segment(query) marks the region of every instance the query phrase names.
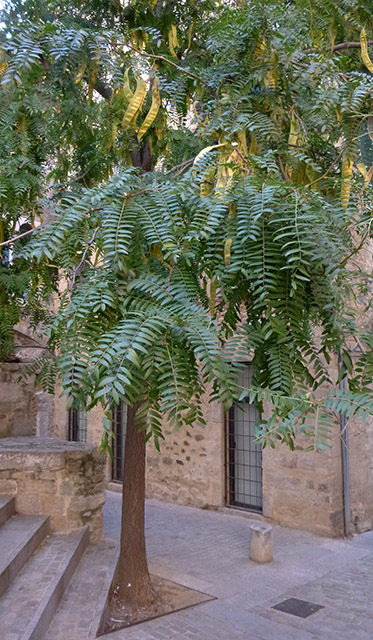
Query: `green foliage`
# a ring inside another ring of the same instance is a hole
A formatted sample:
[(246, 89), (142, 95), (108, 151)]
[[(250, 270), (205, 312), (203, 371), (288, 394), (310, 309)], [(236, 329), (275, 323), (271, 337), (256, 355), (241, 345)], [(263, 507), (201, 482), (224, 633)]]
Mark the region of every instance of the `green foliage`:
[[(296, 433), (313, 433), (313, 446), (324, 447), (336, 414), (366, 416), (371, 407), (368, 390), (372, 370), (370, 337), (360, 336), (354, 320), (354, 301), (366, 292), (367, 275), (354, 262), (369, 236), (371, 215), (372, 75), (362, 62), (359, 38), (363, 25), (372, 39), (373, 13), (359, 0), (280, 3), (276, 0), (232, 3), (208, 2), (96, 2), (82, 2), (11, 2), (1, 18), (5, 25), (0, 33), (1, 102), (0, 199), (5, 240), (16, 234), (22, 221), (37, 225), (46, 210), (49, 216), (20, 257), (31, 267), (38, 283), (36, 293), (27, 277), (16, 282), (16, 261), (8, 265), (0, 283), (6, 314), (3, 353), (11, 351), (11, 323), (26, 303), (40, 306), (54, 288), (56, 266), (67, 283), (55, 315), (44, 320), (56, 357), (40, 366), (47, 387), (58, 373), (73, 403), (101, 404), (107, 409), (123, 400), (132, 404), (141, 400), (139, 420), (158, 446), (162, 433), (162, 417), (166, 414), (176, 427), (202, 420), (201, 395), (207, 390), (228, 408), (236, 395), (248, 393), (261, 409), (267, 401), (275, 407), (271, 418), (261, 424), (260, 436), (269, 442), (279, 438), (291, 446)], [(314, 393), (324, 383), (332, 384), (327, 365), (342, 350), (342, 377), (348, 372), (351, 388), (320, 400)], [(254, 364), (253, 389), (237, 390), (234, 383), (236, 367), (249, 357)], [(139, 143), (137, 134), (151, 107), (151, 82), (159, 82), (161, 106)], [(361, 356), (353, 363), (346, 346), (355, 341), (363, 346)], [(135, 92), (146, 77), (146, 96)]]

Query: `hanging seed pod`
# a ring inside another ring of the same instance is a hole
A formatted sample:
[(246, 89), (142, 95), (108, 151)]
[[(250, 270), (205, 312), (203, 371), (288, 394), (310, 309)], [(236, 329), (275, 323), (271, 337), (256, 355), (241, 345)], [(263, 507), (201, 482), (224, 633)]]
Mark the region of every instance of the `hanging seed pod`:
[(138, 132), (138, 139), (140, 140), (144, 135), (152, 124), (157, 116), (161, 104), (161, 100), (159, 90), (159, 79), (156, 77), (154, 80), (152, 88), (152, 101), (150, 109)]
[(373, 63), (370, 58), (368, 52), (367, 36), (366, 35), (365, 29), (363, 28), (360, 34), (361, 52), (361, 56), (364, 63), (368, 70), (373, 73)]
[(124, 74), (124, 81), (122, 86), (123, 88), (123, 94), (126, 99), (130, 102), (133, 96), (133, 93), (130, 87), (129, 74), (129, 69), (127, 69)]
[(225, 266), (229, 266), (231, 263), (231, 254), (232, 238), (227, 238), (225, 242), (224, 249), (224, 260)]
[(213, 183), (216, 170), (216, 166), (210, 166), (204, 174), (200, 186), (200, 195), (201, 197), (205, 197), (211, 193), (213, 189)]
[(246, 133), (246, 129), (242, 129), (237, 132), (237, 136), (239, 145), (239, 149), (243, 156), (247, 157), (249, 153), (247, 145)]
[(216, 295), (217, 289), (217, 278), (214, 276), (210, 284), (210, 296), (209, 307), (210, 315), (213, 316), (215, 315)]
[(136, 90), (132, 97), (128, 106), (124, 114), (122, 121), (122, 127), (125, 128), (130, 125), (134, 127), (136, 123), (137, 116), (142, 106), (146, 93), (146, 83), (141, 77), (137, 81), (137, 85)]
[(341, 201), (342, 207), (346, 208), (349, 202), (350, 198), (351, 187), (351, 183), (353, 168), (353, 156), (347, 156), (342, 160), (341, 181)]

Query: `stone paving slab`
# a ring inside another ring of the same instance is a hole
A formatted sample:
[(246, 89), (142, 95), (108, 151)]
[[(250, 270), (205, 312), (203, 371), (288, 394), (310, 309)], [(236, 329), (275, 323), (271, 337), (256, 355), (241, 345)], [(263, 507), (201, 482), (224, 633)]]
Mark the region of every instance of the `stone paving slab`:
[[(146, 525), (149, 565), (152, 573), (217, 597), (212, 601), (119, 631), (103, 636), (109, 640), (373, 640), (372, 608), (373, 576), (373, 531), (350, 540), (325, 539), (305, 532), (274, 526), (274, 562), (267, 565), (257, 565), (249, 560), (249, 528), (252, 521), (245, 516), (203, 511), (148, 500), (147, 505)], [(91, 632), (93, 617), (103, 600), (100, 585), (115, 551), (115, 543), (106, 542), (89, 548), (68, 589), (45, 640), (94, 640)], [(271, 608), (287, 597), (296, 597), (314, 602), (326, 607), (308, 618), (302, 619)], [(115, 541), (119, 541), (121, 496), (108, 491), (105, 508), (105, 535)]]
[[(324, 538), (305, 532), (274, 526), (274, 561), (267, 565), (257, 565), (249, 560), (249, 528), (252, 521), (245, 517), (198, 510), (149, 500), (147, 504), (146, 528), (149, 562), (152, 572), (216, 596), (218, 600), (105, 636), (112, 640), (229, 640), (372, 640), (373, 636), (373, 531), (350, 540)], [(324, 605), (324, 609), (304, 619), (271, 609), (286, 597), (296, 597)], [(105, 535), (118, 540), (120, 528), (120, 495), (109, 492), (105, 510)]]

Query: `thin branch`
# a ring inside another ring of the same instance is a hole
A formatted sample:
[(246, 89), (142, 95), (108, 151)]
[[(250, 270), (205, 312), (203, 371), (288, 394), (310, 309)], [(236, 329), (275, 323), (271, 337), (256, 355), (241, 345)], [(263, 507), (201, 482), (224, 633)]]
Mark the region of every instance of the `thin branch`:
[(89, 249), (93, 244), (100, 227), (96, 227), (89, 242), (88, 243), (83, 252), (81, 260), (79, 264), (73, 270), (71, 281), (69, 289), (72, 290), (75, 284), (75, 282), (76, 276), (83, 264), (84, 264), (87, 253)]
[(312, 186), (328, 176), (333, 167), (335, 166), (342, 156), (345, 150), (346, 149), (342, 149), (333, 162), (329, 167), (325, 173), (321, 176), (313, 181), (305, 185), (305, 186), (309, 187)]
[(277, 156), (277, 160), (280, 172), (285, 181), (288, 183), (290, 182), (289, 178), (286, 172), (285, 168), (283, 164), (282, 158), (279, 156)]
[(185, 169), (192, 165), (195, 159), (196, 158), (192, 158), (192, 159), (185, 161), (173, 167), (167, 171), (166, 171), (164, 175), (167, 175), (171, 173), (180, 169)]
[(38, 229), (40, 229), (42, 225), (40, 225), (36, 227), (31, 229), (8, 240), (1, 243), (0, 242), (0, 247), (4, 247), (9, 245), (18, 240), (31, 234)]
[[(52, 225), (54, 223), (53, 222), (46, 225), (42, 225), (42, 224), (23, 233), (13, 237), (10, 239), (1, 243), (0, 244), (0, 248), (6, 246), (7, 246), (22, 238), (27, 236), (38, 230), (43, 229)], [(94, 212), (101, 211), (103, 207), (96, 207), (94, 208), (88, 209), (83, 213), (89, 213)]]
[(354, 248), (352, 252), (348, 255), (339, 263), (342, 267), (346, 266), (346, 265), (350, 258), (359, 252), (362, 248), (367, 238), (369, 237), (370, 233), (368, 230), (363, 236), (361, 241), (358, 246)]
[[(350, 42), (341, 43), (329, 48), (329, 51), (333, 53), (336, 52), (347, 49), (360, 49), (361, 47), (361, 43), (359, 42), (352, 41)], [(301, 52), (302, 54), (307, 55), (318, 52), (315, 48), (309, 48), (311, 49), (306, 49)], [(373, 46), (373, 41), (368, 41), (367, 44), (369, 46)]]

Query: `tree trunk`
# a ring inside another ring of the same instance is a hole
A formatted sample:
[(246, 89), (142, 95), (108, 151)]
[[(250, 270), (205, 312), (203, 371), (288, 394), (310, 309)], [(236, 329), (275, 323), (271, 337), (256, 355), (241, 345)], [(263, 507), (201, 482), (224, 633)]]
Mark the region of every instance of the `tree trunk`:
[(144, 431), (139, 433), (138, 426), (135, 422), (135, 416), (139, 405), (138, 403), (133, 407), (128, 406), (127, 413), (127, 425), (124, 452), (124, 462), (122, 502), (121, 543), (120, 557), (118, 563), (118, 576), (120, 596), (126, 603), (136, 606), (147, 606), (155, 601), (155, 595), (152, 589), (149, 574), (146, 555), (145, 532), (145, 459), (146, 447)]

